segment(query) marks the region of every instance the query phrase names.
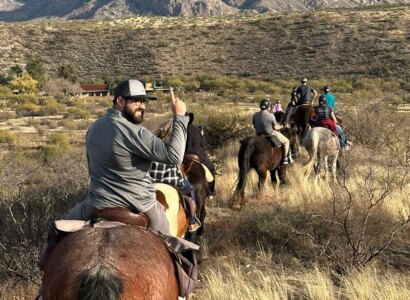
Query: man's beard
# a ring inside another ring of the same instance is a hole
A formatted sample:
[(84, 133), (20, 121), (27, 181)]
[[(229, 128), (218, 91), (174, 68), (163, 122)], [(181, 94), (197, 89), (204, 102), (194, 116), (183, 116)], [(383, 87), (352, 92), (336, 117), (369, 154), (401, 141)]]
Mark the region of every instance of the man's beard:
[[(124, 109), (122, 112), (123, 117), (127, 119), (130, 122), (134, 124), (138, 124), (142, 123), (144, 115), (144, 109), (140, 109), (136, 108), (134, 111), (128, 108), (129, 107), (124, 107)], [(137, 111), (141, 111), (141, 115), (139, 116), (135, 116), (135, 112)]]

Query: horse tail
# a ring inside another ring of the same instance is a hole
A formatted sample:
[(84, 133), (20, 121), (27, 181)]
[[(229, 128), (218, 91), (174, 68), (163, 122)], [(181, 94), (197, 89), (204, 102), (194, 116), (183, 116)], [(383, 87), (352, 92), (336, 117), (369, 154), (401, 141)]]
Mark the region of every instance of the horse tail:
[(79, 289), (78, 293), (79, 299), (86, 300), (95, 300), (104, 299), (115, 300), (120, 299), (122, 293), (123, 287), (122, 281), (118, 276), (116, 271), (109, 267), (105, 266), (96, 266), (92, 268), (87, 270), (80, 275)]
[(239, 150), (238, 159), (239, 172), (237, 182), (236, 188), (234, 193), (234, 197), (235, 196), (239, 194), (242, 194), (246, 186), (247, 179), (247, 175), (250, 169), (250, 158), (255, 149), (254, 145), (253, 144), (254, 139), (252, 138), (247, 138), (240, 141), (241, 145)]
[(308, 177), (310, 174), (316, 161), (317, 154), (318, 150), (319, 140), (319, 133), (315, 129), (308, 131), (307, 135), (303, 138), (303, 143), (309, 154), (310, 155), (308, 163), (303, 167), (303, 172), (304, 176)]

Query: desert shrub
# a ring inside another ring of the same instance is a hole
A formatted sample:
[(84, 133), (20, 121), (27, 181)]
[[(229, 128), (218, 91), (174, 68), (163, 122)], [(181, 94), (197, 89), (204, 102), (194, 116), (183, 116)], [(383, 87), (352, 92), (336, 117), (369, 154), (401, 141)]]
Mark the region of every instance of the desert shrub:
[[(353, 91), (353, 87), (351, 82), (345, 80), (339, 79), (335, 79), (330, 83), (330, 89), (331, 87), (332, 92), (341, 93), (350, 93)], [(329, 85), (329, 84), (325, 84), (328, 85)], [(322, 88), (324, 87), (319, 87)]]
[[(350, 110), (343, 113), (344, 119), (346, 119), (343, 124), (347, 124), (347, 132), (356, 141), (371, 148), (376, 149), (380, 147), (394, 147), (395, 142), (401, 142), (406, 139), (406, 136), (409, 137), (408, 128), (410, 125), (409, 119), (403, 114), (398, 113), (391, 109), (387, 109), (385, 105), (380, 103), (370, 104), (362, 103), (362, 105), (357, 107), (356, 110)], [(400, 123), (400, 126), (395, 125)]]
[(54, 120), (46, 118), (40, 121), (40, 125), (45, 126), (46, 126), (50, 129), (54, 129), (58, 128), (58, 122)]
[(17, 140), (16, 134), (8, 130), (0, 130), (0, 145), (4, 145), (8, 147), (13, 147), (15, 144)]
[(42, 106), (40, 107), (39, 114), (44, 116), (51, 115), (57, 115), (63, 113), (65, 109), (65, 106), (54, 99), (53, 98), (49, 98), (43, 101), (44, 102)]
[(11, 119), (15, 117), (15, 113), (10, 111), (4, 111), (0, 112), (0, 121), (5, 121)]
[(66, 134), (56, 133), (58, 134), (55, 134), (51, 135), (46, 145), (40, 149), (40, 158), (44, 161), (48, 161), (54, 159), (59, 156), (69, 153), (72, 149), (71, 145)]
[(0, 85), (0, 95), (3, 95), (8, 96), (12, 94), (12, 92), (10, 88), (6, 86), (2, 85)]
[(12, 151), (1, 163), (0, 172), (3, 179), (0, 183), (0, 244), (2, 248), (0, 252), (0, 283), (12, 278), (19, 282), (28, 282), (37, 283), (40, 277), (38, 266), (39, 255), (46, 241), (46, 233), (51, 220), (60, 219), (69, 208), (82, 199), (87, 185), (87, 177), (85, 155), (77, 153), (73, 153), (57, 157), (53, 160), (43, 165), (39, 164), (36, 159), (30, 157), (20, 151)]
[(254, 248), (258, 245), (248, 242), (257, 240), (266, 245), (274, 253), (289, 255), (312, 265), (319, 262), (330, 267), (337, 272), (346, 272), (352, 268), (362, 267), (368, 265), (376, 260), (390, 260), (386, 251), (394, 246), (393, 241), (400, 245), (401, 241), (398, 232), (404, 233), (410, 219), (405, 213), (395, 213), (388, 209), (387, 204), (392, 200), (387, 197), (392, 195), (399, 187), (392, 178), (396, 176), (393, 169), (385, 171), (379, 171), (369, 168), (363, 177), (347, 184), (342, 180), (338, 186), (334, 186), (331, 190), (323, 186), (319, 195), (314, 192), (306, 196), (301, 205), (288, 205), (281, 203), (257, 208), (245, 215), (234, 230), (241, 244), (246, 247)]
[(81, 121), (77, 123), (77, 129), (80, 130), (87, 130), (90, 126), (93, 123), (89, 121)]
[(212, 106), (214, 107), (202, 107), (201, 109), (194, 110), (195, 118), (194, 123), (197, 125), (201, 125), (204, 131), (207, 147), (211, 150), (221, 147), (225, 143), (234, 139), (239, 139), (250, 133), (249, 126), (249, 117), (242, 114), (236, 110), (235, 106), (230, 106), (218, 107)]
[(39, 114), (40, 106), (36, 104), (32, 103), (24, 103), (22, 104), (17, 106), (16, 109), (16, 113), (21, 116), (38, 116)]
[(181, 90), (186, 91), (192, 91), (197, 90), (200, 86), (200, 82), (194, 78), (186, 76), (181, 76), (177, 78), (171, 78), (167, 80), (163, 81), (166, 86), (170, 86), (181, 89)]
[(87, 120), (91, 118), (91, 113), (87, 110), (82, 108), (76, 107), (72, 108), (69, 108), (68, 111), (68, 116), (69, 116), (75, 119), (82, 119)]
[(61, 126), (67, 129), (68, 130), (77, 130), (78, 128), (78, 126), (76, 122), (70, 118), (66, 118), (68, 119), (64, 119), (59, 122), (59, 126)]
[(40, 103), (40, 99), (38, 96), (32, 95), (22, 94), (18, 94), (20, 95), (16, 95), (8, 96), (8, 98), (10, 103), (16, 105), (30, 103), (34, 104), (38, 104)]

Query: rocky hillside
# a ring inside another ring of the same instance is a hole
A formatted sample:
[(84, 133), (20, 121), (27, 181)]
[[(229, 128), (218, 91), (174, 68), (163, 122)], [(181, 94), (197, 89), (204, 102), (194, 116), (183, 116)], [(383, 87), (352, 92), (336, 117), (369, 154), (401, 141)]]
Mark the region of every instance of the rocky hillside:
[(4, 74), (14, 65), (24, 66), (31, 59), (40, 59), (47, 67), (51, 75), (56, 73), (59, 67), (71, 63), (82, 80), (97, 78), (122, 78), (132, 76), (188, 75), (209, 74), (248, 76), (263, 78), (321, 77), (372, 76), (409, 76), (410, 62), (409, 40), (410, 34), (410, 5), (402, 5), (394, 7), (273, 14), (234, 15), (222, 17), (181, 18), (145, 17), (101, 21), (46, 21), (15, 23), (0, 23), (0, 72)]
[(301, 11), (316, 9), (322, 9), (348, 7), (359, 7), (375, 5), (394, 4), (401, 4), (410, 3), (410, 0), (0, 0), (0, 21), (24, 21), (36, 19), (110, 19), (134, 16), (146, 15), (167, 16), (204, 16), (233, 14), (243, 12), (257, 13), (266, 12), (278, 12)]

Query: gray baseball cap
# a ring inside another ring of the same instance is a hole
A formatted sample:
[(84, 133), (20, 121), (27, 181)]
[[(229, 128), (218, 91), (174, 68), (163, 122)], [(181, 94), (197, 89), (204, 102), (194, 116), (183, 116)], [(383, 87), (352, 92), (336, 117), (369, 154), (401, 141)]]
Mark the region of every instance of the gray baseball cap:
[(157, 98), (153, 96), (149, 95), (146, 94), (146, 91), (144, 85), (140, 81), (133, 79), (131, 79), (126, 81), (120, 82), (117, 86), (114, 91), (114, 98), (120, 97), (132, 99), (152, 100), (156, 100)]

